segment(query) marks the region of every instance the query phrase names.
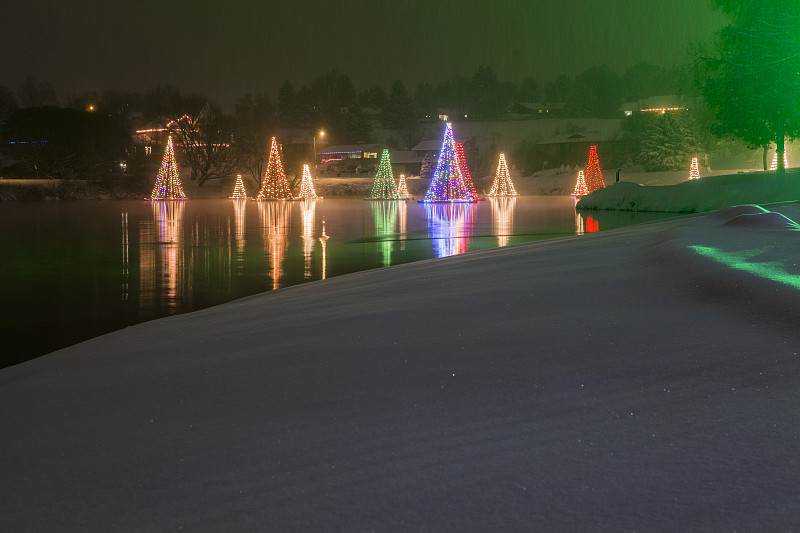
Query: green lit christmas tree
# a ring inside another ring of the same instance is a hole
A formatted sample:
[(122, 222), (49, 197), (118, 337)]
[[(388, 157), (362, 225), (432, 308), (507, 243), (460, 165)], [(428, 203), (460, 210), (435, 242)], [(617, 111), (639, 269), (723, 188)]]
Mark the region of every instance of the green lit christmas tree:
[(394, 181), (388, 149), (383, 149), (382, 156), (377, 171), (372, 189), (370, 194), (369, 199), (401, 199)]

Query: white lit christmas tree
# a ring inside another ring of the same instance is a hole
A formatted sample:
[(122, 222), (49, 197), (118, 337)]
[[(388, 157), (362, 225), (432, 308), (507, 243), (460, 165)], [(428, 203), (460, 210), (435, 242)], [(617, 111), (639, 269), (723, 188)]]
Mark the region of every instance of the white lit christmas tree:
[(319, 198), (316, 193), (313, 185), (309, 165), (304, 163), (303, 168), (302, 180), (299, 197), (305, 199), (312, 199)]
[(245, 190), (241, 174), (237, 174), (237, 177), (234, 189), (231, 198), (236, 199), (243, 199), (247, 198), (246, 190)]
[(518, 194), (515, 189), (511, 180), (510, 175), (504, 154), (501, 153), (499, 157), (499, 161), (494, 180), (488, 196), (515, 196)]
[(700, 176), (699, 171), (698, 157), (695, 157), (691, 159), (690, 171), (689, 180), (695, 179), (699, 179)]
[[(778, 164), (778, 154), (777, 150), (774, 154), (772, 162), (770, 166), (770, 170), (777, 170)], [(788, 168), (788, 163), (787, 154), (785, 150), (783, 153), (783, 168), (786, 169)]]
[(472, 202), (476, 200), (466, 188), (459, 165), (453, 136), (452, 125), (447, 122), (443, 141), (436, 168), (429, 188), (424, 198), (424, 202), (454, 202), (465, 201)]
[(166, 149), (161, 164), (160, 170), (156, 178), (156, 182), (150, 197), (153, 200), (170, 199), (184, 199), (186, 196), (183, 190), (178, 172), (173, 146), (172, 137), (169, 135)]
[(581, 197), (585, 195), (589, 194), (589, 192), (585, 179), (583, 170), (579, 170), (576, 184), (572, 195), (577, 197)]
[(400, 177), (399, 182), (397, 186), (398, 194), (401, 199), (406, 199), (410, 198), (410, 195), (407, 186), (405, 175), (401, 173)]
[(276, 138), (274, 136), (271, 141), (271, 146), (268, 163), (263, 182), (257, 198), (258, 200), (273, 199), (293, 199), (292, 194), (285, 174), (277, 144)]
[(369, 198), (372, 199), (401, 199), (394, 181), (388, 149), (383, 149), (382, 156), (377, 171), (372, 189)]

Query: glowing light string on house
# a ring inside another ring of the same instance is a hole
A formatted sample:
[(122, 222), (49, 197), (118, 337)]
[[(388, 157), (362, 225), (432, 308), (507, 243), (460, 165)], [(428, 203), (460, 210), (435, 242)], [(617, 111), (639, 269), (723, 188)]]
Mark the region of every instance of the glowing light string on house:
[(259, 193), (256, 200), (279, 199), (291, 199), (293, 198), (283, 166), (278, 148), (276, 138), (272, 137), (268, 163)]
[(691, 180), (695, 179), (699, 179), (700, 176), (699, 171), (698, 158), (696, 157), (691, 158), (690, 171), (689, 179)]
[[(596, 146), (592, 144), (590, 150), (585, 177), (587, 186), (589, 193), (593, 192), (598, 189), (606, 187), (605, 185), (600, 167)], [(587, 225), (587, 231), (590, 231), (588, 227)]]
[(300, 190), (299, 197), (305, 199), (315, 199), (319, 198), (316, 193), (312, 181), (310, 169), (308, 164), (304, 164), (303, 169), (301, 185)]
[(233, 192), (230, 198), (235, 199), (246, 199), (247, 197), (246, 191), (244, 187), (243, 180), (241, 174), (237, 174), (237, 176)]
[(500, 153), (498, 165), (492, 186), (488, 196), (515, 196), (518, 194), (515, 190), (514, 186), (510, 178), (510, 175), (504, 154)]
[(169, 136), (159, 172), (157, 175), (155, 184), (150, 197), (152, 200), (175, 199), (184, 199), (186, 196), (183, 190), (180, 179), (175, 158), (174, 148), (171, 135)]
[(441, 202), (454, 201), (469, 202), (476, 200), (466, 188), (458, 162), (451, 123), (447, 123), (443, 140), (436, 168), (429, 188), (424, 197), (423, 202)]
[(462, 143), (456, 142), (456, 148), (457, 158), (463, 181), (465, 186), (473, 198), (477, 199), (478, 195), (473, 182), (471, 176), (466, 160), (464, 149)]
[(369, 196), (370, 199), (400, 199), (401, 197), (394, 181), (388, 149), (384, 149), (378, 167), (372, 189)]
[(574, 189), (572, 195), (576, 197), (581, 197), (589, 194), (589, 191), (586, 182), (583, 169), (578, 172), (576, 184)]

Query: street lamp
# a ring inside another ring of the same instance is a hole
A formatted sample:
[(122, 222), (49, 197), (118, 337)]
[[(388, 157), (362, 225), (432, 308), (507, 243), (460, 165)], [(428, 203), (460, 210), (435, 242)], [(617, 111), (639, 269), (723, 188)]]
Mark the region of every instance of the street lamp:
[(317, 167), (317, 163), (316, 159), (317, 157), (316, 146), (316, 142), (317, 134), (320, 138), (324, 137), (325, 133), (324, 130), (320, 130), (318, 133), (313, 136), (313, 146), (314, 158), (313, 163), (314, 161), (315, 171)]

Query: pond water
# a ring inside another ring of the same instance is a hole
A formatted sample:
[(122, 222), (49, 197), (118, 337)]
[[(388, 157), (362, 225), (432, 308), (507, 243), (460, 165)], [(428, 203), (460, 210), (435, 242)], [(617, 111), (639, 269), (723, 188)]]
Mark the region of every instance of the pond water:
[(0, 368), (130, 325), (168, 315), (200, 309), (252, 294), (357, 271), (483, 249), (613, 228), (664, 217), (668, 214), (607, 212), (576, 214), (572, 197), (530, 197), (488, 199), (475, 204), (420, 204), (415, 202), (338, 199), (258, 202), (247, 200), (24, 202), (0, 204), (0, 333)]

